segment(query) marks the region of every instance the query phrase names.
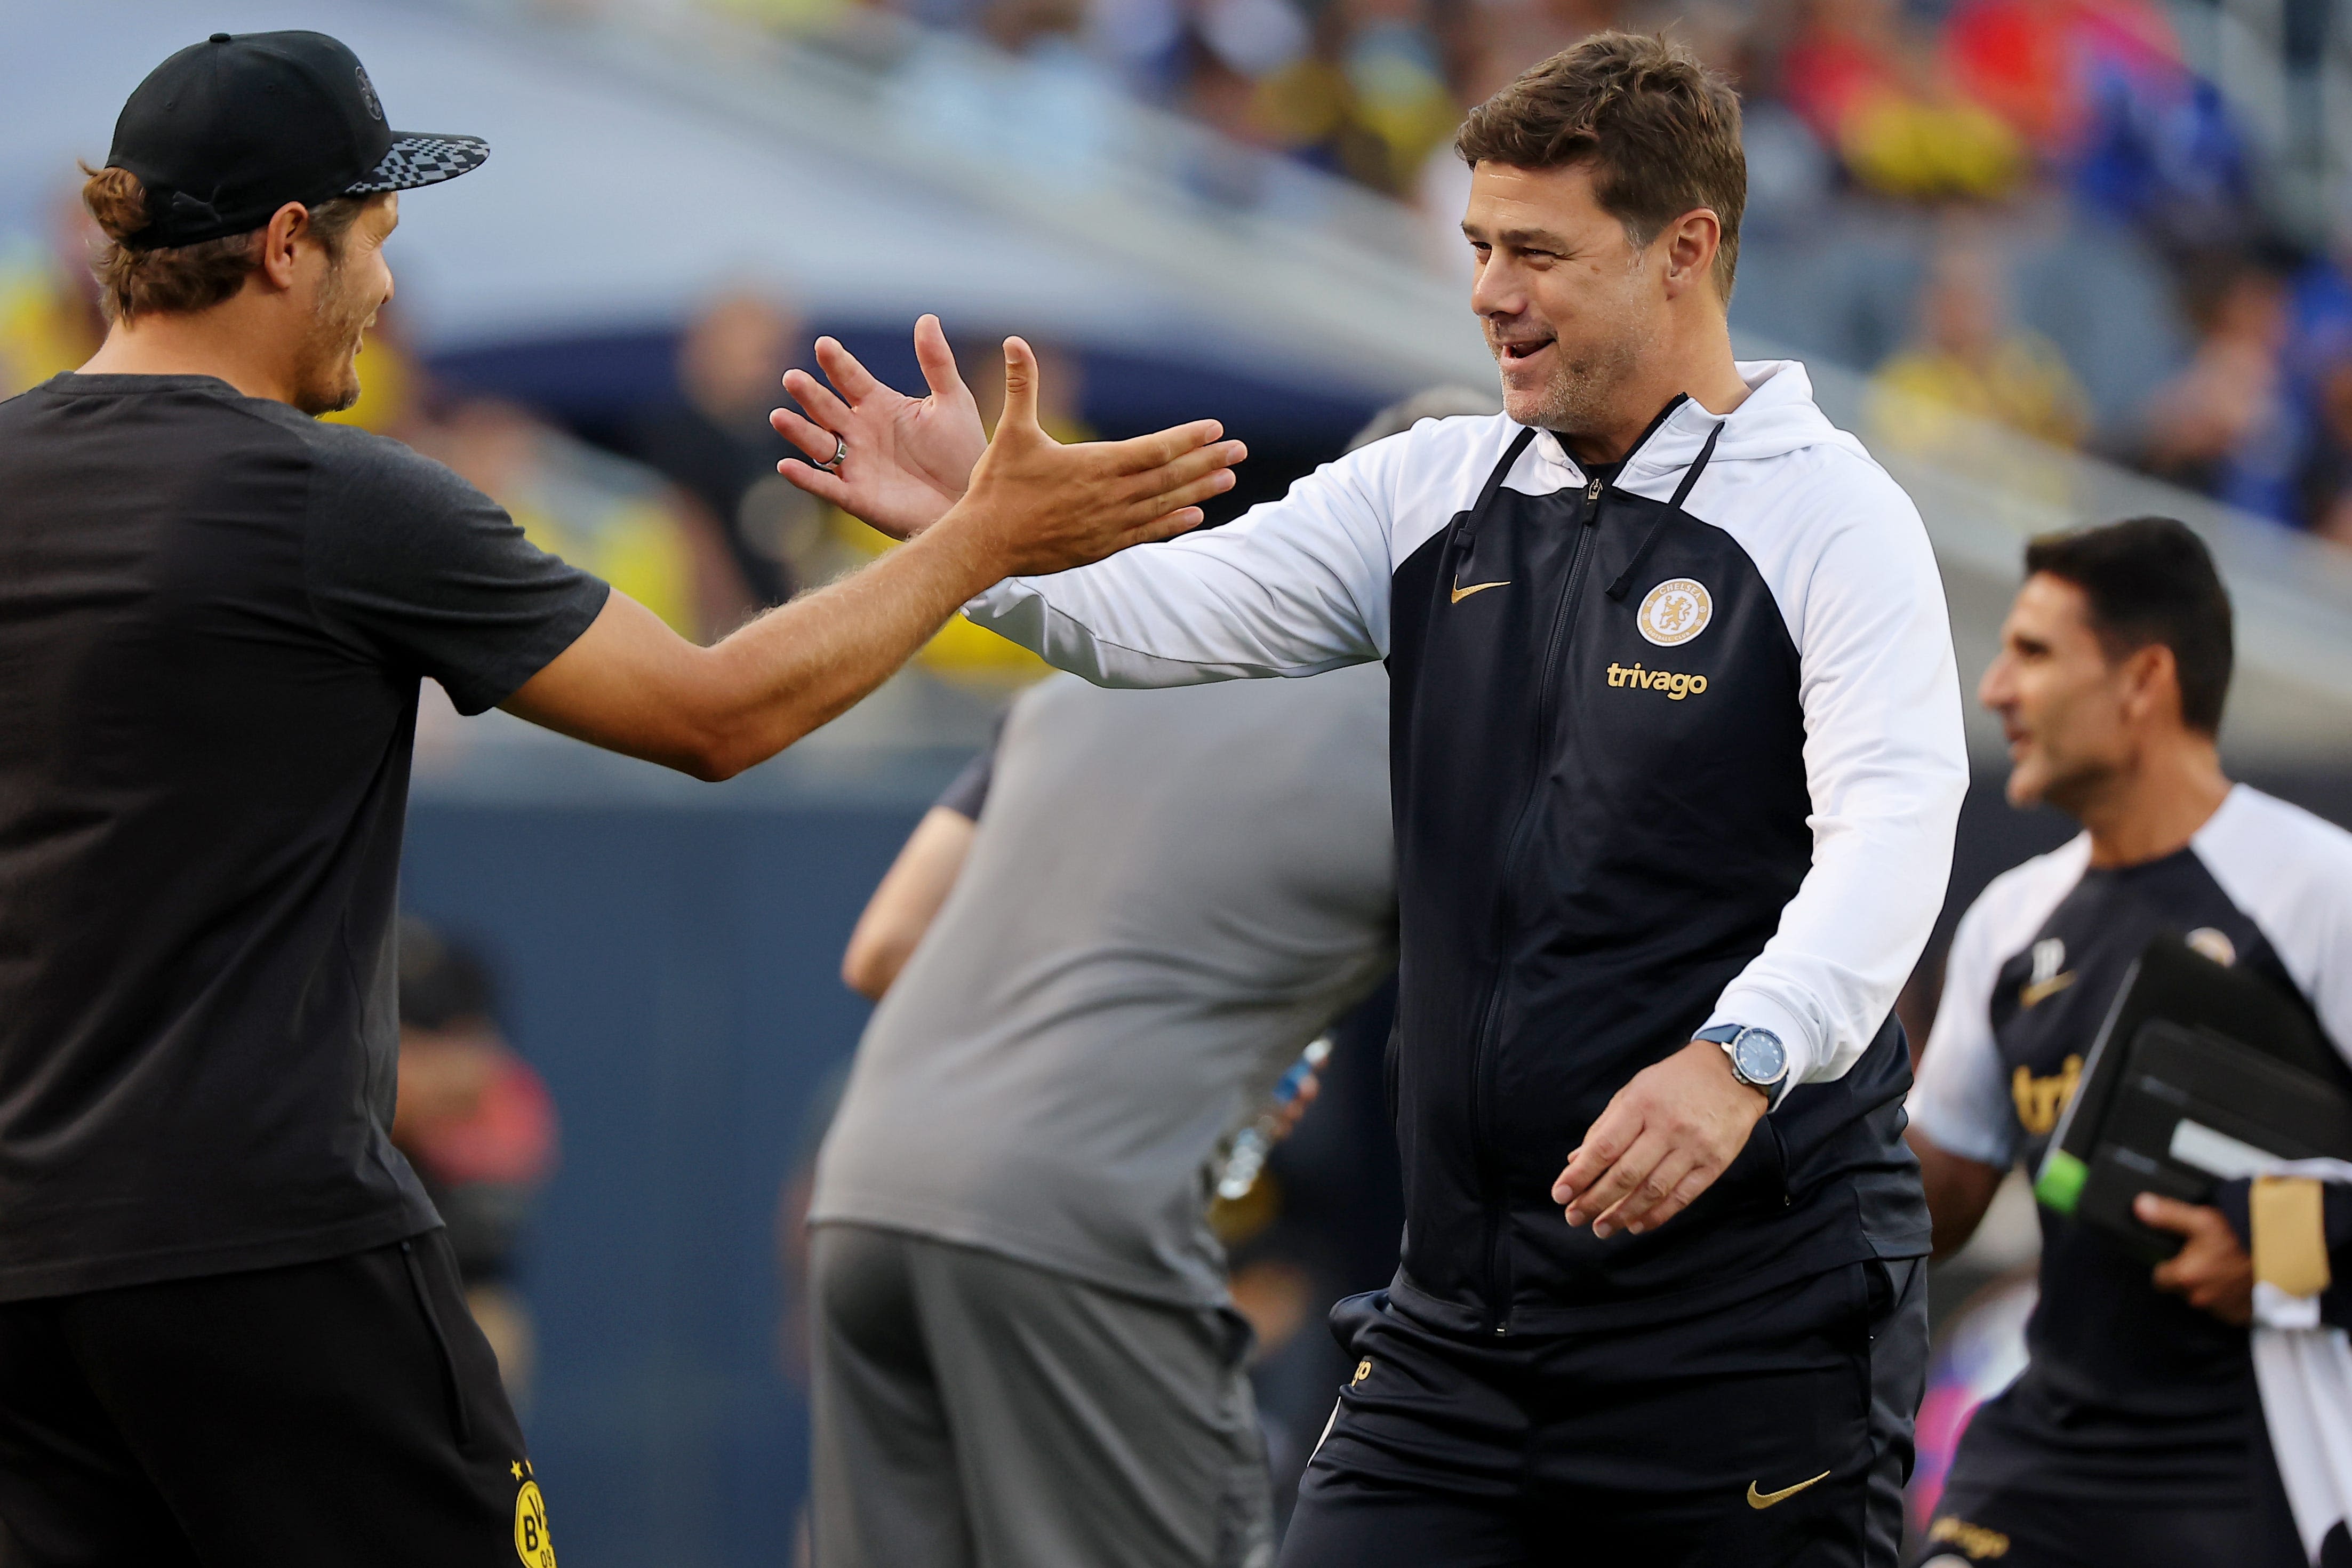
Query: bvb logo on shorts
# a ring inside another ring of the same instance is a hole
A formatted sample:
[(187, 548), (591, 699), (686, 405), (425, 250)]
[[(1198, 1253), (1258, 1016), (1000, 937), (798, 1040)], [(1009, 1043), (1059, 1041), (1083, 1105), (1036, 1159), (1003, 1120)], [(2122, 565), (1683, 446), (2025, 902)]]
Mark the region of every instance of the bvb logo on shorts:
[(534, 1480), (524, 1480), (517, 1498), (514, 1525), (514, 1543), (520, 1559), (526, 1568), (556, 1568), (556, 1560), (549, 1535), (543, 1497)]
[(1640, 605), (1636, 622), (1642, 636), (1653, 645), (1675, 647), (1697, 637), (1708, 625), (1712, 612), (1711, 597), (1704, 585), (1691, 578), (1679, 578), (1664, 581), (1650, 590)]

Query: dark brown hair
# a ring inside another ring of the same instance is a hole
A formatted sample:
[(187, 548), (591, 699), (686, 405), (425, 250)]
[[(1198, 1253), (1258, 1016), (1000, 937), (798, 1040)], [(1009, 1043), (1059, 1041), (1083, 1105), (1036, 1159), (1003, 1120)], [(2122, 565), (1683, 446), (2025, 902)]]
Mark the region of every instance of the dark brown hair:
[[(83, 203), (108, 239), (93, 264), (108, 321), (124, 320), (152, 312), (188, 312), (205, 310), (234, 297), (259, 264), (262, 228), (176, 247), (134, 249), (127, 243), (151, 223), (147, 192), (137, 176), (121, 168), (90, 169), (84, 164)], [(335, 197), (310, 208), (310, 233), (325, 247), (331, 264), (340, 265), (348, 232), (372, 197)]]
[(1635, 247), (1645, 247), (1667, 223), (1698, 207), (1711, 208), (1719, 219), (1721, 237), (1713, 276), (1725, 301), (1731, 297), (1747, 185), (1738, 95), (1684, 45), (1657, 36), (1603, 31), (1539, 63), (1472, 110), (1455, 138), (1455, 150), (1468, 164), (1491, 162), (1535, 170), (1591, 164), (1596, 200), (1620, 220)]
[(2184, 522), (2152, 515), (2032, 540), (2026, 550), (2027, 574), (2046, 574), (2073, 584), (2085, 595), (2091, 626), (2111, 662), (2155, 643), (2173, 652), (2184, 725), (2207, 736), (2217, 734), (2233, 668), (2233, 618), (2231, 602), (2207, 546)]

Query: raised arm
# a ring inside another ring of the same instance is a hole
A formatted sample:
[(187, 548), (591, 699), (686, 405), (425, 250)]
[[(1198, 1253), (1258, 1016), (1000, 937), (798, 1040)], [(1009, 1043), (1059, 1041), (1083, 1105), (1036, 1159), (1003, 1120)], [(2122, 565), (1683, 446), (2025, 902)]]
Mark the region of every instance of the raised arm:
[[(1126, 562), (1013, 578), (975, 596), (964, 613), (1063, 668), (1105, 686), (1165, 686), (1245, 677), (1307, 675), (1384, 657), (1389, 616), (1390, 522), (1398, 506), (1402, 437), (1332, 463), (1236, 522), (1136, 554)], [(917, 536), (954, 500), (957, 467), (977, 446), (980, 425), (935, 319), (925, 317), (915, 337), (929, 395), (909, 399), (881, 384), (836, 342), (820, 341), (818, 357), (831, 385), (796, 370), (785, 381), (803, 411), (777, 410), (772, 422), (818, 464), (788, 459), (779, 469), (794, 484), (898, 537)], [(818, 466), (846, 448), (836, 473)]]
[(850, 576), (770, 612), (710, 648), (681, 640), (640, 605), (615, 593), (586, 632), (504, 702), (509, 711), (559, 731), (709, 779), (725, 778), (770, 756), (845, 710), (901, 666), (961, 605), (1009, 574), (1058, 572), (1198, 525), (1201, 502), (1228, 488), (1243, 448), (1207, 421), (1124, 442), (1060, 446), (1036, 426), (1035, 359), (1023, 342), (1007, 340), (1007, 411), (964, 491), (919, 538)]

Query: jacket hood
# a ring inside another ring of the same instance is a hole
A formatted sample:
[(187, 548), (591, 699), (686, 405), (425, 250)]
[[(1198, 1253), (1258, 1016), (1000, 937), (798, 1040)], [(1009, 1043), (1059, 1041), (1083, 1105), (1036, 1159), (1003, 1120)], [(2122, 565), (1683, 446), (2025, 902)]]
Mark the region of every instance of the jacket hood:
[(1832, 424), (1815, 404), (1809, 376), (1801, 361), (1738, 361), (1736, 368), (1751, 391), (1734, 411), (1719, 418), (1693, 399), (1685, 399), (1631, 456), (1618, 483), (1634, 489), (1646, 478), (1680, 470), (1695, 460), (1718, 422), (1724, 426), (1709, 462), (1775, 458), (1811, 447), (1834, 446), (1867, 460), (1867, 451), (1857, 438)]

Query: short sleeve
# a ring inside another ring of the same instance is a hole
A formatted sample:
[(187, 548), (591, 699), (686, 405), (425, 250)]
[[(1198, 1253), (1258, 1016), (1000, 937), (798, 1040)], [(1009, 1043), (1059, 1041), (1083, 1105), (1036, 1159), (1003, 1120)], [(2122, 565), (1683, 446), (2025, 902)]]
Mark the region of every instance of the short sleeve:
[(2014, 1163), (2020, 1133), (1992, 1030), (1990, 1003), (2003, 955), (1997, 952), (1988, 900), (1981, 900), (1964, 915), (1951, 946), (1940, 1005), (1921, 1058), (1918, 1079), (1907, 1101), (1910, 1120), (1933, 1143), (1951, 1153), (2003, 1170)]
[(987, 742), (934, 803), (935, 807), (949, 810), (975, 822), (979, 820), (992, 783), (993, 770), (1004, 727), (1004, 718), (1000, 717)]
[(312, 609), (329, 634), (357, 653), (439, 681), (462, 713), (478, 713), (504, 700), (579, 637), (601, 611), (611, 591), (602, 581), (531, 545), (504, 510), (449, 469), (391, 440), (340, 426), (320, 426), (315, 440), (304, 568)]

